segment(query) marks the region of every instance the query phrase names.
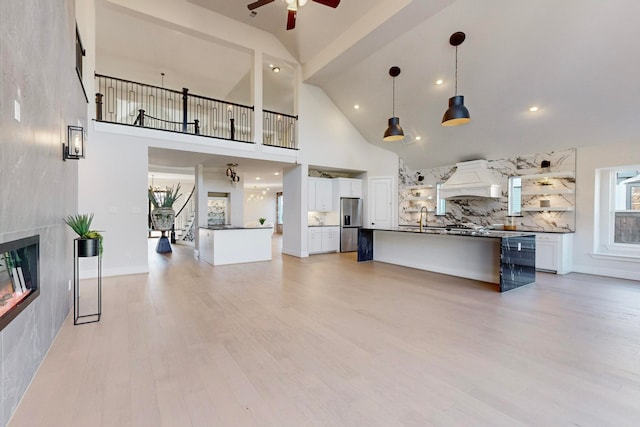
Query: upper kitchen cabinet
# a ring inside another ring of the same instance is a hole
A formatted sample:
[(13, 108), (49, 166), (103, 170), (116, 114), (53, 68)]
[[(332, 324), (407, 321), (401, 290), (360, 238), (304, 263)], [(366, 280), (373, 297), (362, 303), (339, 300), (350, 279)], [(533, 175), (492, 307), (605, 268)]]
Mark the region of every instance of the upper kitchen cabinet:
[(334, 184), (334, 191), (338, 198), (363, 198), (363, 184), (361, 179), (347, 178), (336, 178), (333, 180)]
[(331, 179), (310, 177), (308, 179), (308, 211), (325, 212), (333, 211), (333, 192), (332, 181)]

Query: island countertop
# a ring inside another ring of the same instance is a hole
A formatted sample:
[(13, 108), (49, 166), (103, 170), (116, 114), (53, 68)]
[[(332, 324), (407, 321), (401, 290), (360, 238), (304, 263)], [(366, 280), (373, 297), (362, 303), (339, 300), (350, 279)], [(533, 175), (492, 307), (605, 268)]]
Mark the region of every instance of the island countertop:
[(264, 261), (272, 260), (272, 243), (273, 227), (248, 227), (226, 225), (218, 226), (199, 227), (199, 258), (214, 266), (241, 263)]
[(399, 227), (382, 228), (384, 229), (378, 228), (362, 227), (366, 230), (378, 230), (407, 233), (456, 236), (473, 237), (496, 238), (522, 237), (527, 236), (534, 236), (534, 232), (519, 231), (521, 232), (515, 231), (491, 230), (481, 229), (476, 230), (468, 228), (434, 227), (423, 227), (422, 231), (416, 226), (397, 226)]
[(246, 226), (224, 225), (214, 225), (212, 226), (201, 226), (198, 228), (209, 230), (240, 230), (253, 229), (257, 229), (274, 228), (271, 226)]

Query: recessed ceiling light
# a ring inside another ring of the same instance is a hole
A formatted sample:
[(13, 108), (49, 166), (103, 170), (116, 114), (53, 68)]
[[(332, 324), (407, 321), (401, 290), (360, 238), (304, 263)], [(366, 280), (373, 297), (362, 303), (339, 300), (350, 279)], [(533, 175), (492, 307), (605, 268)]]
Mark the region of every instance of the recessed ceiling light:
[(258, 180), (262, 179), (259, 177), (254, 178), (257, 180)]
[(280, 72), (280, 68), (276, 66), (273, 66), (272, 69), (272, 71), (276, 73)]
[(274, 175), (277, 175), (275, 176), (279, 175), (279, 172), (275, 172)]
[(539, 107), (535, 106), (533, 106), (529, 108), (530, 113), (531, 112), (535, 112), (539, 111)]
[(445, 82), (441, 79), (439, 79), (434, 82), (438, 85), (441, 85)]
[(358, 109), (361, 107), (357, 104), (355, 104), (354, 107), (354, 109)]
[(420, 136), (416, 136), (415, 139), (416, 141), (420, 141), (422, 138)]

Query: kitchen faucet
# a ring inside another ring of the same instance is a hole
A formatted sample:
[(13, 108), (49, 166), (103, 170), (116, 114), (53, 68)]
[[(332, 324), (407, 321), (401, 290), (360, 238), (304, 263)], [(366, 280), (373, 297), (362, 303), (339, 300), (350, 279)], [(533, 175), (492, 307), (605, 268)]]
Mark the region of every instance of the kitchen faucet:
[(419, 227), (419, 232), (422, 232), (423, 230), (423, 215), (422, 217), (423, 211), (425, 214), (425, 219), (428, 219), (428, 211), (427, 207), (423, 205), (420, 210)]

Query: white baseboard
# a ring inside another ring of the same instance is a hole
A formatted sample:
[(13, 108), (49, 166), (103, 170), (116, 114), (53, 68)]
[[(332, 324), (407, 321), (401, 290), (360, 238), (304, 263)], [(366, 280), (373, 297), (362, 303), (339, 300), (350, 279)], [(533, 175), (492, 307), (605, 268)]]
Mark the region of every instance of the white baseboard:
[(628, 271), (616, 269), (605, 268), (601, 268), (589, 266), (582, 266), (574, 265), (572, 271), (576, 273), (581, 273), (608, 277), (638, 281), (639, 275), (638, 271)]
[(284, 248), (283, 248), (281, 252), (284, 254), (300, 258), (304, 258), (309, 257), (309, 253), (307, 252), (301, 252), (288, 250)]
[[(148, 274), (149, 272), (148, 265), (140, 265), (142, 266), (137, 266), (114, 268), (102, 268), (102, 277), (108, 277), (128, 275), (143, 274)], [(93, 270), (80, 270), (79, 273), (80, 279), (89, 279), (97, 277), (97, 272), (94, 268)]]

